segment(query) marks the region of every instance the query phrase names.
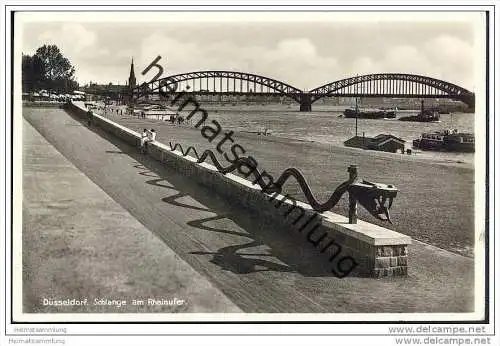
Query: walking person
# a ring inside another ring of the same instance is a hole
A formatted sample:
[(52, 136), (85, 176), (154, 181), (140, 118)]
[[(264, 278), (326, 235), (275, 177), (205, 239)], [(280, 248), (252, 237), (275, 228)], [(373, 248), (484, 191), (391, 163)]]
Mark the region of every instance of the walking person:
[(91, 110), (88, 110), (87, 115), (87, 119), (88, 117), (87, 122), (89, 127), (90, 127), (92, 122), (93, 116), (93, 114)]
[(149, 137), (149, 132), (147, 129), (143, 129), (143, 131), (141, 135), (140, 144), (140, 151), (143, 155), (145, 152), (145, 150), (146, 142), (150, 140)]

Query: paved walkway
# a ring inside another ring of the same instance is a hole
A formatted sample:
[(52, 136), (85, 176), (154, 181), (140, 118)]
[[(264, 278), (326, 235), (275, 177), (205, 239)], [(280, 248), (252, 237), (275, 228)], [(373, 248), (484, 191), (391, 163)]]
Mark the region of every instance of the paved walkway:
[[(460, 312), (471, 311), (473, 304), (473, 260), (418, 243), (410, 248), (410, 274), (408, 278), (378, 280), (352, 277), (340, 279), (325, 275), (328, 269), (317, 263), (311, 246), (298, 237), (274, 229), (240, 210), (234, 210), (229, 202), (220, 199), (211, 191), (196, 185), (146, 156), (137, 155), (136, 149), (98, 130), (92, 131), (61, 110), (24, 109), (24, 117), (55, 147), (80, 170), (148, 229), (155, 234), (180, 257), (217, 287), (235, 304), (246, 312)], [(100, 220), (93, 218), (98, 225)]]
[[(234, 312), (242, 311), (206, 279), (199, 274), (80, 171), (51, 145), (27, 122), (23, 121), (23, 258), (24, 312)], [(87, 299), (87, 306), (56, 306), (44, 304), (44, 300)], [(104, 299), (121, 301), (126, 299), (127, 305), (118, 306), (94, 305), (95, 298), (101, 303)], [(173, 305), (158, 305), (162, 299), (173, 300)], [(145, 301), (145, 305), (132, 305), (133, 299)], [(148, 304), (148, 299), (153, 299), (155, 304)]]

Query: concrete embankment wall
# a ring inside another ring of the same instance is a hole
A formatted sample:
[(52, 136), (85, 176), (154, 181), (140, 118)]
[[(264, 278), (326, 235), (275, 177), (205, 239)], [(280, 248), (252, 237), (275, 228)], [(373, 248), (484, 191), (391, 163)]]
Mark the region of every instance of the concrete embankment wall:
[(43, 108), (63, 108), (64, 104), (65, 103), (58, 102), (30, 101), (23, 101), (22, 106), (24, 107)]
[[(408, 246), (411, 242), (410, 237), (398, 233), (360, 220), (355, 224), (348, 224), (346, 217), (331, 212), (315, 213), (308, 204), (288, 199), (281, 195), (270, 195), (262, 192), (259, 186), (231, 173), (224, 175), (209, 163), (198, 164), (196, 159), (190, 156), (183, 156), (180, 151), (172, 151), (168, 146), (156, 141), (148, 144), (148, 155), (165, 164), (196, 182), (210, 187), (218, 194), (224, 197), (260, 218), (265, 218), (282, 227), (288, 228), (292, 232), (300, 233), (306, 241), (316, 248), (318, 254), (331, 264), (332, 275), (342, 277), (349, 275), (366, 275), (375, 277), (407, 275), (408, 265)], [(134, 146), (139, 146), (140, 134), (99, 115), (92, 115), (92, 126), (97, 126)], [(71, 103), (64, 106), (68, 111), (86, 121), (89, 117), (86, 109), (83, 104)]]

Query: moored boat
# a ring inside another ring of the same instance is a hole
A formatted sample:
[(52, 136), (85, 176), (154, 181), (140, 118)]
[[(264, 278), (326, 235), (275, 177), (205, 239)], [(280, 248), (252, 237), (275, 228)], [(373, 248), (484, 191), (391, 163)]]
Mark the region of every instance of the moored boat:
[(444, 134), (441, 132), (434, 132), (430, 133), (422, 133), (420, 138), (413, 141), (413, 147), (420, 149), (427, 150), (444, 150)]
[(417, 115), (402, 117), (398, 119), (401, 121), (406, 121), (425, 122), (439, 122), (440, 120), (440, 113), (436, 110), (424, 110)]
[(354, 109), (350, 108), (344, 110), (344, 118), (350, 118), (371, 119), (396, 118), (396, 113), (393, 109), (392, 111), (375, 109)]
[(419, 113), (417, 115), (407, 116), (399, 118), (400, 121), (404, 121), (425, 122), (438, 122), (440, 119), (440, 113), (438, 109), (424, 109), (424, 103), (422, 99), (421, 104), (421, 109)]
[(456, 130), (450, 131), (448, 130), (435, 132), (423, 133), (419, 139), (413, 140), (413, 147), (424, 150), (428, 150), (466, 152), (475, 152), (475, 143), (474, 134), (470, 133), (461, 133)]
[(459, 133), (455, 131), (445, 136), (444, 141), (444, 145), (446, 150), (450, 151), (465, 152), (475, 152), (475, 141), (474, 134), (470, 133)]
[(344, 110), (343, 114), (345, 118), (373, 119), (396, 118), (396, 110), (374, 109), (364, 108), (360, 108), (358, 102), (358, 97), (354, 100), (356, 101), (355, 106)]

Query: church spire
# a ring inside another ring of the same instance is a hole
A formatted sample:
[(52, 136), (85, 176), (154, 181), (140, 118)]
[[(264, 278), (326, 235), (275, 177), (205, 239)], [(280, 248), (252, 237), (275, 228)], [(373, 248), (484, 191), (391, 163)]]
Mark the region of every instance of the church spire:
[(136, 80), (134, 70), (134, 65), (133, 58), (132, 58), (129, 77), (128, 81), (129, 87), (129, 88), (133, 89), (136, 85)]

